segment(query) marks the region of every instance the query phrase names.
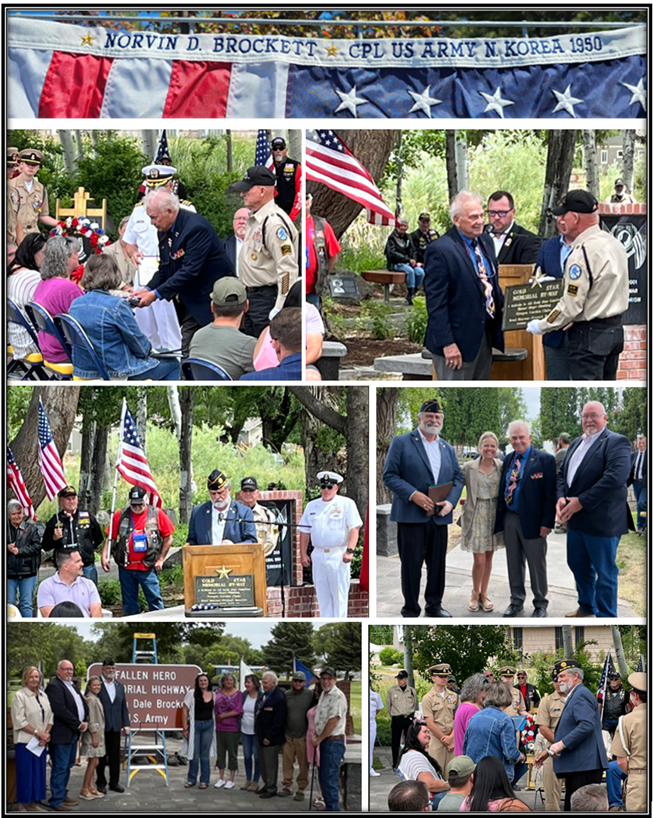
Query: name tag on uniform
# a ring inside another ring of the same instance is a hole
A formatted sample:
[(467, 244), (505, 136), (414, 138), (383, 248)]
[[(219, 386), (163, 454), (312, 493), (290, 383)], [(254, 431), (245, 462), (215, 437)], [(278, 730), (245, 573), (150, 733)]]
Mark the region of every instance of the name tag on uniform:
[(139, 533), (133, 532), (133, 548), (134, 552), (139, 553), (144, 553), (147, 549), (147, 535), (143, 532)]

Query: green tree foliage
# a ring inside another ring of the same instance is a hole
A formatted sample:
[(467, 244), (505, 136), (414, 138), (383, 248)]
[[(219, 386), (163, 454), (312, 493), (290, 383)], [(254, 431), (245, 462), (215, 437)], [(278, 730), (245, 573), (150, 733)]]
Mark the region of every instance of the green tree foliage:
[(316, 652), (324, 656), (325, 664), (332, 667), (337, 671), (346, 673), (345, 678), (349, 678), (351, 673), (361, 671), (361, 626), (359, 622), (348, 622), (333, 623), (322, 626), (315, 635), (314, 641)]
[(500, 661), (510, 656), (509, 630), (508, 626), (488, 625), (467, 625), (465, 626), (414, 626), (410, 628), (414, 654), (413, 662), (414, 668), (426, 678), (425, 670), (436, 662), (446, 662), (451, 665), (452, 673), (461, 681), (475, 673), (482, 672), (492, 657)]
[(483, 389), (469, 389), (457, 388), (446, 390), (445, 396), (443, 436), (451, 445), (461, 445), (476, 446), (479, 438), (484, 431), (499, 429), (499, 404), (497, 390), (489, 388)]
[(500, 439), (507, 434), (508, 425), (511, 421), (521, 419), (528, 420), (528, 413), (523, 391), (520, 387), (497, 387), (500, 418), (500, 431), (496, 432)]
[(75, 667), (80, 661), (88, 664), (92, 651), (92, 643), (87, 642), (74, 628), (45, 621), (46, 622), (23, 623), (11, 622), (8, 627), (7, 652), (7, 666), (10, 674), (20, 675), (27, 666), (38, 666), (41, 662), (46, 679), (55, 674), (58, 662), (64, 659), (70, 660)]
[[(181, 646), (197, 626), (193, 624), (166, 622), (149, 623), (147, 629), (143, 629), (143, 623), (109, 623), (99, 622), (92, 627), (99, 636), (93, 647), (93, 661), (101, 661), (109, 655), (117, 662), (132, 662), (133, 640), (134, 634), (146, 632), (155, 634), (158, 659), (159, 663), (175, 663), (182, 659)], [(139, 644), (139, 649), (150, 649), (152, 643), (148, 641)], [(216, 623), (212, 625), (220, 635), (225, 624)]]
[(396, 660), (396, 656), (397, 652), (394, 648), (390, 647), (386, 647), (379, 652), (379, 659), (384, 666), (389, 666), (393, 664)]
[(9, 442), (16, 436), (25, 419), (30, 403), (33, 387), (20, 384), (22, 385), (13, 385), (6, 390), (7, 412), (7, 438)]
[(573, 387), (545, 387), (540, 390), (540, 429), (543, 440), (556, 442), (562, 432), (567, 432), (572, 439), (579, 435), (582, 431), (578, 401), (578, 390)]
[(308, 667), (313, 667), (316, 657), (313, 640), (314, 632), (312, 622), (301, 622), (287, 621), (278, 623), (271, 631), (271, 640), (261, 648), (266, 665), (279, 674), (288, 674), (292, 672), (294, 658), (296, 658)]
[(369, 639), (371, 643), (378, 645), (391, 645), (393, 641), (393, 631), (394, 629), (392, 625), (371, 625), (369, 629)]
[(646, 390), (641, 387), (625, 387), (621, 396), (621, 403), (610, 422), (610, 429), (626, 436), (633, 442), (638, 434), (646, 434), (647, 424), (647, 403)]
[[(554, 689), (551, 673), (551, 667), (555, 662), (564, 657), (564, 652), (562, 648), (556, 651), (540, 652), (532, 655), (530, 659), (535, 668), (535, 678), (528, 680), (534, 683), (542, 695), (552, 693)], [(604, 657), (598, 661), (592, 658), (586, 647), (597, 644), (591, 641), (579, 641), (576, 645), (572, 658), (578, 661), (584, 672), (583, 684), (595, 695), (598, 690)]]

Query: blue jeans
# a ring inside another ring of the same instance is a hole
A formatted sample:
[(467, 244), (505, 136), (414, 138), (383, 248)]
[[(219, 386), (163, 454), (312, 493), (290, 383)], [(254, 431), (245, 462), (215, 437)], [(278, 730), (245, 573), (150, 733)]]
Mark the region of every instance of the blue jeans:
[(18, 605), (22, 618), (33, 618), (33, 606), (34, 592), (37, 581), (37, 575), (29, 577), (25, 577), (18, 579), (7, 579), (7, 600), (9, 604), (17, 605), (17, 598), (19, 597)]
[(195, 784), (197, 780), (198, 766), (200, 767), (200, 783), (208, 784), (210, 780), (210, 750), (213, 737), (214, 723), (212, 719), (208, 720), (194, 721), (194, 739), (193, 758), (189, 760), (188, 783)]
[[(246, 776), (246, 780), (258, 783), (260, 775), (258, 752), (258, 745), (256, 735), (252, 735), (241, 733), (241, 738)], [(252, 776), (252, 759), (254, 762), (254, 771)]]
[(119, 576), (123, 601), (123, 614), (126, 616), (140, 613), (140, 606), (138, 596), (139, 586), (142, 587), (148, 606), (148, 610), (163, 610), (164, 606), (160, 590), (158, 577), (153, 567), (147, 571), (139, 570), (130, 570), (119, 566)]
[(321, 301), (320, 296), (313, 292), (314, 293), (306, 293), (306, 301), (314, 306), (319, 310)]
[(61, 806), (67, 794), (67, 788), (71, 772), (71, 769), (75, 762), (77, 749), (77, 736), (71, 744), (49, 744), (49, 750), (52, 763), (50, 781), (51, 796), (49, 801), (49, 805), (54, 808)]
[(320, 759), (319, 774), (320, 784), (327, 811), (340, 811), (339, 800), (339, 768), (345, 753), (345, 743), (344, 739), (325, 740), (320, 743)]
[(633, 490), (637, 505), (637, 530), (640, 531), (646, 530), (646, 516), (642, 516), (642, 514), (646, 515), (647, 509), (647, 487), (643, 486), (641, 481), (633, 481)]
[(575, 530), (567, 529), (567, 564), (572, 571), (576, 582), (579, 606), (583, 611), (601, 617), (617, 617), (617, 602), (618, 570), (615, 560), (620, 537), (604, 537), (585, 534)]
[(176, 381), (180, 380), (181, 366), (179, 360), (175, 358), (165, 358), (157, 359), (151, 358), (153, 364), (149, 369), (137, 375), (131, 376), (127, 380), (155, 380), (159, 381), (166, 380), (171, 380)]
[(83, 577), (91, 580), (97, 587), (98, 585), (98, 576), (96, 568), (94, 563), (83, 567)]
[(628, 776), (620, 769), (616, 760), (610, 762), (605, 774), (607, 791), (609, 804), (609, 808), (623, 806), (622, 785), (623, 781), (627, 780)]
[(424, 268), (419, 266), (414, 267), (406, 263), (394, 264), (394, 271), (406, 273), (406, 286), (409, 288), (413, 288), (417, 290), (421, 284), (424, 278)]

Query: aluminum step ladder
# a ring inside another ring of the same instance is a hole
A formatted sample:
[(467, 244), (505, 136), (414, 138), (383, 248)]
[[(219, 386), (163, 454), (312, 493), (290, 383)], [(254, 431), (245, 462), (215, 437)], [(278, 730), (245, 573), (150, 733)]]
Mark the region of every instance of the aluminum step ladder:
[[(158, 729), (143, 731), (153, 736), (153, 740), (144, 744), (136, 743), (134, 740), (140, 733), (139, 728), (132, 728), (129, 733), (126, 752), (127, 764), (126, 787), (130, 786), (132, 778), (141, 770), (156, 770), (164, 779), (165, 785), (170, 786), (165, 735), (163, 730)], [(132, 663), (158, 664), (156, 641), (156, 635), (152, 633), (133, 633), (133, 640)], [(143, 757), (147, 758), (147, 763), (143, 763)]]

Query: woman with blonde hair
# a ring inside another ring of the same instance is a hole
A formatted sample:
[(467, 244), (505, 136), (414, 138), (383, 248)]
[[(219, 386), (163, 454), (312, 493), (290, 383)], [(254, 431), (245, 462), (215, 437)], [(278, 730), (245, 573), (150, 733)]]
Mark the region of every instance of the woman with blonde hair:
[(473, 588), (468, 608), (475, 613), (481, 607), (484, 612), (492, 611), (494, 606), (488, 595), (488, 590), (494, 551), (504, 546), (503, 533), (494, 534), (495, 521), (503, 461), (498, 456), (498, 437), (489, 430), (481, 435), (478, 445), (478, 450), (481, 456), (464, 464), (462, 468), (467, 495), (458, 523), (462, 528), (461, 550), (473, 552), (472, 578)]
[(80, 793), (80, 797), (85, 800), (91, 800), (104, 797), (104, 794), (97, 790), (93, 781), (94, 773), (100, 759), (106, 755), (105, 740), (105, 724), (104, 709), (98, 695), (102, 687), (102, 682), (99, 676), (91, 676), (88, 680), (84, 696), (88, 705), (89, 714), (87, 730), (82, 734), (80, 755), (88, 758), (87, 765)]
[[(21, 679), (22, 687), (15, 693), (11, 706), (11, 713), (15, 751), (16, 773), (16, 795), (19, 811), (36, 811), (45, 812), (38, 803), (46, 798), (46, 774), (47, 746), (53, 721), (53, 716), (48, 697), (42, 689), (43, 677), (39, 669), (31, 665), (24, 672)], [(34, 740), (44, 749), (39, 756), (27, 749), (27, 745)]]

